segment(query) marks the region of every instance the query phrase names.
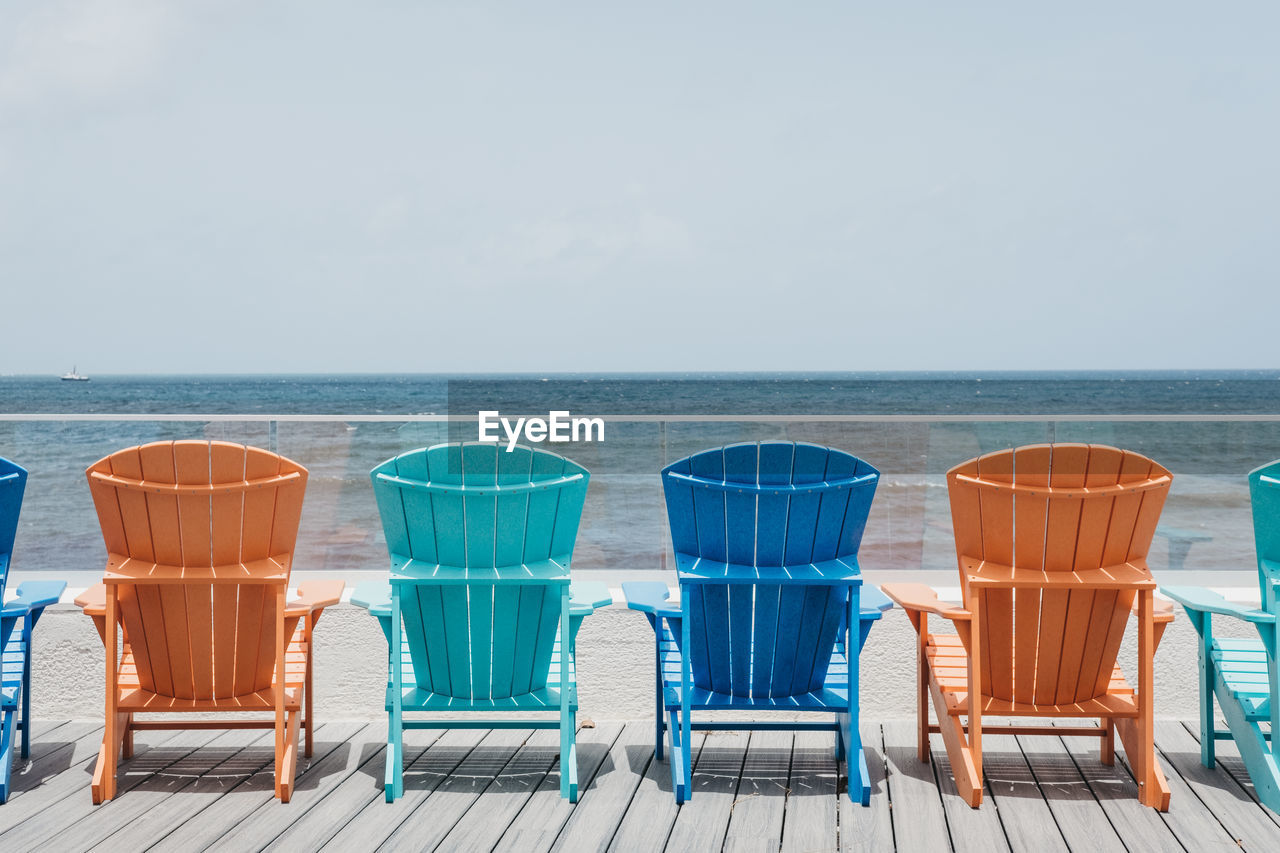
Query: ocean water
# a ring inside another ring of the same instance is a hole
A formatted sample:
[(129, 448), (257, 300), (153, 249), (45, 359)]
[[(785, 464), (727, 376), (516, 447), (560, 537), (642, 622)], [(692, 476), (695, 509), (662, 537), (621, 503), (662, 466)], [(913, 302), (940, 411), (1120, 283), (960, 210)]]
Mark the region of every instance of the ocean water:
[[(1280, 454), (1280, 371), (1139, 373), (591, 375), (505, 376), (96, 376), (88, 383), (61, 382), (55, 377), (0, 377), (0, 453), (31, 471), (14, 559), (15, 569), (99, 572), (105, 557), (83, 471), (101, 456), (131, 444), (180, 438), (232, 440), (274, 449), (306, 465), (311, 473), (295, 567), (340, 571), (384, 568), (386, 557), (367, 471), (398, 452), (446, 440), (475, 439), (474, 424), (421, 421), (367, 421), (360, 418), (446, 414), (473, 418), (480, 408), (527, 416), (560, 409), (607, 419), (604, 442), (552, 446), (593, 472), (574, 568), (619, 573), (666, 568), (668, 540), (658, 472), (664, 464), (698, 450), (728, 442), (773, 439), (816, 441), (854, 452), (883, 472), (860, 557), (866, 571), (954, 568), (944, 473), (951, 466), (984, 451), (1050, 440), (1106, 443), (1144, 452), (1175, 472), (1175, 482), (1150, 559), (1155, 569), (1251, 569), (1253, 552), (1245, 473)], [(1192, 422), (1112, 420), (1120, 415), (1211, 415), (1223, 420)], [(120, 415), (187, 415), (188, 420), (112, 420)], [(1036, 422), (1001, 422), (1005, 415), (1043, 415)], [(222, 420), (238, 414), (278, 419), (250, 421)], [(980, 422), (946, 420), (971, 414), (991, 419)], [(96, 415), (96, 420), (65, 420), (62, 415)], [(1066, 416), (1091, 416), (1088, 421), (1053, 419)]]

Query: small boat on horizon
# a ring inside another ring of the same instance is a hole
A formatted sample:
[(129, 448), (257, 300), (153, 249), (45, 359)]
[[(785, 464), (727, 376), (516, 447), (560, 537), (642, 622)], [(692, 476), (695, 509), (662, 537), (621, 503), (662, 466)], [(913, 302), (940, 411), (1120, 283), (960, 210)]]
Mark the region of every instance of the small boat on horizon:
[(74, 365), (72, 371), (62, 376), (60, 380), (67, 381), (89, 381), (90, 377), (86, 375), (82, 375), (77, 372), (77, 367)]

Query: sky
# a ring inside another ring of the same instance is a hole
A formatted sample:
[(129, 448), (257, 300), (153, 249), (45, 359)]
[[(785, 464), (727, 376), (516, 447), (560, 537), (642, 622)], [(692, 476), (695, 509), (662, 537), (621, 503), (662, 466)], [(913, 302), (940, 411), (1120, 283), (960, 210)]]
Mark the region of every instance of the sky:
[(115, 373), (1124, 369), (1275, 368), (1280, 291), (1280, 62), (1274, 49), (1280, 6), (1272, 2), (1083, 2), (1052, 9), (1022, 2), (545, 2), (325, 2), (321, 0), (9, 0), (0, 6), (0, 373)]

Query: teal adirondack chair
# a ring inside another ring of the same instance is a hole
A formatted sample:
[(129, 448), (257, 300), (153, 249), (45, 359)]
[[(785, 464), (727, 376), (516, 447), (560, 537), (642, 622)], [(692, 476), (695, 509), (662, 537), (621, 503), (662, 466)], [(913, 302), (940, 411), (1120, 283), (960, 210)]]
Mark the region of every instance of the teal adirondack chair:
[[(806, 443), (766, 442), (730, 445), (701, 452), (666, 466), (662, 474), (680, 589), (680, 603), (668, 603), (669, 589), (660, 582), (624, 582), (628, 607), (645, 613), (655, 632), (656, 692), (655, 756), (662, 759), (664, 735), (670, 736), (671, 771), (676, 802), (684, 802), (692, 793), (691, 733), (692, 729), (819, 730), (836, 731), (836, 759), (848, 757), (850, 799), (869, 804), (870, 783), (858, 727), (858, 656), (872, 624), (893, 604), (876, 589), (863, 587), (857, 556), (879, 474), (871, 465), (843, 451)], [(830, 714), (830, 721), (692, 721), (693, 710), (736, 710), (753, 717), (772, 712)]]
[[(391, 561), (390, 585), (376, 581), (360, 585), (351, 599), (378, 617), (389, 647), (387, 706), (389, 721), (385, 792), (388, 803), (403, 794), (403, 730), (414, 728), (560, 728), (560, 793), (571, 801), (577, 801), (575, 636), (583, 618), (613, 600), (602, 583), (570, 583), (570, 564), (590, 474), (570, 460), (547, 451), (518, 446), (511, 453), (492, 443), (441, 444), (401, 454), (374, 468), (372, 478)], [(405, 712), (475, 712), (480, 719), (404, 719)], [(551, 712), (555, 719), (495, 718), (500, 712)]]
[[(1273, 735), (1280, 730), (1280, 674), (1278, 670), (1277, 619), (1280, 615), (1280, 459), (1251, 471), (1249, 479), (1262, 608), (1248, 609), (1231, 603), (1210, 590), (1195, 587), (1161, 586), (1162, 593), (1182, 604), (1199, 636), (1200, 738), (1202, 764), (1211, 769), (1215, 763), (1215, 740), (1234, 738), (1259, 800), (1274, 811), (1280, 812), (1280, 772)], [(1259, 639), (1216, 638), (1211, 627), (1213, 614), (1228, 616), (1254, 625)], [(1213, 705), (1215, 696), (1229, 729), (1216, 730)], [(1262, 730), (1260, 723), (1269, 723), (1269, 731)]]
[(23, 760), (29, 757), (30, 723), (30, 689), (32, 632), (46, 607), (57, 602), (66, 584), (60, 580), (26, 581), (18, 587), (16, 600), (4, 601), (10, 563), (28, 471), (8, 460), (0, 457), (0, 803), (6, 802), (10, 793), (14, 738), (16, 732), (21, 732), (20, 755)]

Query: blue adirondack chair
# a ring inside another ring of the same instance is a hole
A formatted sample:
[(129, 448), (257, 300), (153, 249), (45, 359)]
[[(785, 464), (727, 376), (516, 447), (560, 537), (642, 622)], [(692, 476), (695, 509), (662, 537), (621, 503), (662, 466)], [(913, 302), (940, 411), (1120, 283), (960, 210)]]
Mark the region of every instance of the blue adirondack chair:
[[(602, 583), (570, 583), (570, 563), (590, 474), (568, 459), (544, 450), (518, 447), (509, 453), (495, 444), (464, 443), (414, 450), (388, 460), (371, 472), (391, 562), (390, 584), (371, 582), (360, 585), (351, 598), (378, 618), (388, 642), (389, 668), (386, 702), (389, 718), (385, 795), (389, 803), (403, 793), (403, 730), (414, 728), (558, 728), (560, 732), (560, 793), (571, 801), (577, 801), (575, 637), (583, 618), (613, 600)], [(405, 712), (476, 712), (481, 719), (404, 719)], [(554, 719), (494, 718), (495, 712), (552, 712)]]
[(66, 584), (59, 580), (25, 581), (18, 587), (16, 600), (4, 602), (8, 573), (27, 476), (26, 469), (0, 457), (0, 715), (0, 803), (6, 802), (9, 796), (15, 731), (21, 733), (20, 756), (25, 760), (29, 755), (30, 723), (30, 691), (32, 631), (46, 607), (57, 602)]
[[(692, 781), (690, 741), (692, 729), (836, 730), (836, 759), (848, 757), (850, 798), (868, 804), (870, 785), (858, 728), (858, 655), (873, 622), (892, 605), (877, 589), (863, 588), (857, 556), (879, 472), (865, 462), (843, 451), (806, 443), (764, 442), (712, 448), (668, 465), (662, 474), (680, 589), (679, 604), (668, 604), (669, 589), (660, 582), (624, 582), (628, 607), (645, 613), (655, 631), (656, 691), (655, 755), (662, 760), (664, 735), (669, 735), (673, 787), (677, 803), (690, 798)], [(693, 710), (737, 710), (753, 716), (770, 712), (813, 712), (834, 715), (830, 721), (693, 722)]]
[[(1280, 675), (1277, 663), (1277, 619), (1280, 615), (1280, 459), (1250, 472), (1249, 479), (1262, 608), (1241, 608), (1208, 589), (1180, 586), (1160, 586), (1163, 593), (1183, 605), (1199, 636), (1200, 735), (1202, 764), (1211, 769), (1215, 764), (1215, 740), (1233, 738), (1253, 783), (1259, 801), (1280, 813), (1280, 771), (1273, 736), (1280, 731)], [(1212, 626), (1213, 614), (1231, 617), (1254, 625), (1259, 639), (1215, 638)], [(1214, 715), (1215, 696), (1229, 729), (1216, 730)], [(1260, 723), (1269, 723), (1269, 731), (1262, 730)]]

